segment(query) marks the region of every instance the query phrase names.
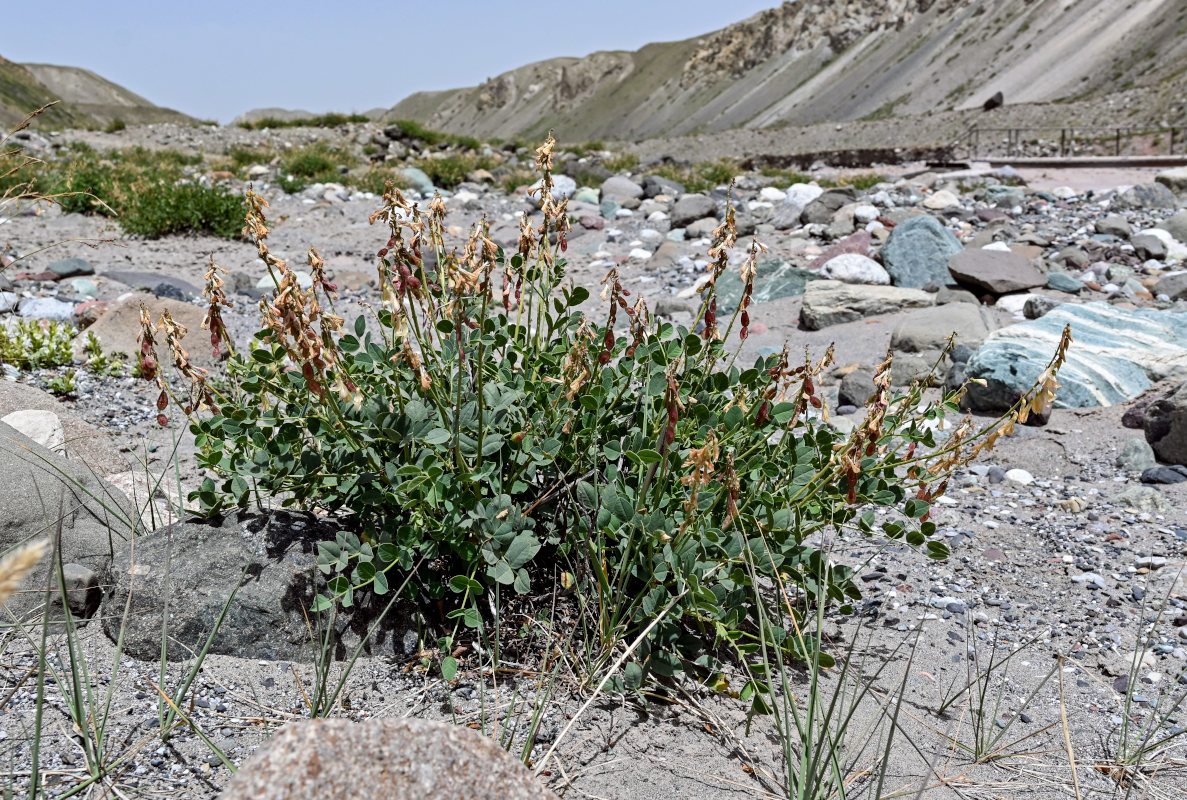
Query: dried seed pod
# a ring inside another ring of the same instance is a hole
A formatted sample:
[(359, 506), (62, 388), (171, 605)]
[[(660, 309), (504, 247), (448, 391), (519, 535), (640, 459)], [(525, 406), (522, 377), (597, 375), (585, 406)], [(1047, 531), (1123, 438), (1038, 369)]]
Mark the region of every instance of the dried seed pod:
[(160, 411), (164, 411), (168, 406), (169, 399), (166, 391), (162, 390), (159, 394), (156, 403), (157, 409)]

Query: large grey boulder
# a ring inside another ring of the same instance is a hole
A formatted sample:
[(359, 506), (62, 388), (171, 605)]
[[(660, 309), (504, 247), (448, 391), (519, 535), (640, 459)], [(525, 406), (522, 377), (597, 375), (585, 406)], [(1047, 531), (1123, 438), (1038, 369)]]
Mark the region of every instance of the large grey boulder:
[(826, 190), (805, 206), (800, 218), (804, 224), (830, 224), (833, 220), (834, 216), (841, 208), (856, 201), (857, 193), (853, 186), (844, 186)]
[[(997, 325), (991, 313), (984, 307), (967, 303), (953, 303), (914, 311), (899, 323), (892, 332), (890, 345), (894, 356), (892, 367), (892, 379), (897, 385), (924, 379), (936, 364), (951, 334), (957, 333), (956, 343), (975, 350)], [(942, 379), (946, 372), (946, 365), (940, 365), (936, 377)]]
[(1134, 398), (1158, 381), (1168, 379), (1187, 380), (1187, 314), (1143, 308), (1124, 309), (1099, 301), (1081, 305), (1063, 304), (1038, 319), (1015, 324), (991, 333), (969, 362), (966, 377), (984, 380), (985, 384), (970, 384), (967, 403), (974, 409), (992, 411), (1005, 410), (1033, 384), (1052, 357), (1065, 326), (1071, 325), (1073, 342), (1058, 378), (1061, 385), (1054, 405), (1060, 407), (1106, 406)]
[(835, 281), (819, 280), (807, 283), (800, 315), (800, 326), (809, 330), (815, 330), (872, 316), (892, 313), (913, 308), (921, 308), (934, 305), (935, 296), (920, 290), (886, 286), (847, 284)]
[[(104, 630), (113, 641), (123, 632), (125, 652), (136, 659), (159, 659), (164, 611), (168, 610), (169, 659), (187, 658), (201, 648), (236, 586), (243, 582), (210, 649), (214, 653), (273, 660), (311, 659), (312, 653), (308, 623), (314, 598), (326, 584), (316, 564), (318, 542), (334, 542), (339, 528), (327, 519), (288, 511), (259, 515), (233, 515), (220, 520), (179, 522), (136, 539), (135, 552), (119, 552), (111, 565), (113, 585), (103, 602)], [(389, 598), (360, 591), (352, 608), (338, 610), (339, 639), (334, 656), (340, 658), (356, 644)], [(376, 653), (401, 646), (402, 632), (408, 629), (406, 609), (393, 610), (368, 645), (369, 652)], [(130, 594), (130, 613), (123, 619)]]
[(1178, 272), (1160, 278), (1154, 286), (1153, 293), (1156, 295), (1166, 294), (1172, 301), (1187, 298), (1187, 272)]
[(685, 194), (675, 202), (670, 213), (670, 224), (673, 229), (686, 227), (692, 222), (709, 217), (717, 217), (717, 204), (712, 198), (701, 194)]
[(1155, 182), (1164, 186), (1176, 195), (1187, 195), (1187, 167), (1178, 167), (1159, 172), (1155, 177)]
[(823, 194), (824, 189), (813, 183), (800, 183), (789, 186), (784, 192), (785, 196), (783, 200), (776, 202), (769, 222), (778, 230), (783, 230), (798, 227), (804, 210), (807, 205)]
[(882, 262), (896, 286), (917, 288), (933, 282), (943, 285), (955, 284), (948, 267), (950, 258), (963, 250), (963, 246), (953, 233), (940, 222), (929, 215), (916, 215), (895, 226), (881, 251)]
[(686, 190), (682, 183), (656, 175), (649, 175), (644, 178), (642, 186), (645, 198), (652, 198), (662, 195), (677, 198), (685, 194)]
[(623, 198), (636, 199), (642, 198), (644, 194), (644, 188), (625, 176), (614, 175), (606, 179), (601, 186), (601, 199), (619, 199)]
[(1174, 192), (1161, 183), (1138, 184), (1127, 189), (1113, 199), (1113, 206), (1124, 209), (1171, 209), (1179, 207)]
[[(113, 555), (123, 550), (130, 538), (135, 517), (127, 499), (80, 462), (68, 460), (35, 442), (8, 425), (0, 422), (0, 496), (0, 553), (28, 541), (60, 535), (60, 554), (63, 565), (75, 565), (97, 576), (105, 574)], [(22, 591), (9, 600), (7, 607), (19, 616), (35, 612), (43, 606), (44, 593), (54, 561), (45, 558), (24, 582)]]
[(959, 283), (974, 286), (998, 295), (1021, 291), (1045, 285), (1048, 277), (1033, 266), (1027, 258), (1011, 251), (973, 248), (961, 251), (950, 258), (948, 266), (950, 273)]
[(293, 800), (300, 797), (322, 800), (555, 800), (555, 795), (534, 779), (528, 769), (484, 735), (463, 726), (412, 718), (387, 718), (355, 722), (345, 719), (309, 720), (287, 724), (255, 752), (223, 790), (222, 800)]
[(1181, 384), (1170, 392), (1154, 401), (1148, 406), (1144, 419), (1144, 427), (1146, 439), (1161, 460), (1174, 464), (1187, 464), (1187, 384)]
[(880, 264), (864, 255), (856, 253), (842, 253), (825, 262), (819, 273), (826, 278), (847, 283), (890, 285), (890, 276)]
[(1170, 233), (1174, 238), (1180, 242), (1187, 243), (1187, 209), (1171, 216), (1161, 222), (1159, 226)]

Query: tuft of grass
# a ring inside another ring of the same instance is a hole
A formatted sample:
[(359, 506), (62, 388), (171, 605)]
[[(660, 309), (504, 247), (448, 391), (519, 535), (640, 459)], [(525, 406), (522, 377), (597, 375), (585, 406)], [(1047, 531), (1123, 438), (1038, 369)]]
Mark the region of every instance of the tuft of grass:
[(854, 175), (844, 175), (837, 178), (823, 178), (818, 180), (819, 185), (826, 188), (832, 188), (844, 186), (852, 186), (861, 191), (867, 190), (885, 180), (883, 176), (873, 172)]
[(116, 133), (125, 130), (127, 126), (123, 119), (119, 118), (115, 118), (103, 129), (107, 133)]

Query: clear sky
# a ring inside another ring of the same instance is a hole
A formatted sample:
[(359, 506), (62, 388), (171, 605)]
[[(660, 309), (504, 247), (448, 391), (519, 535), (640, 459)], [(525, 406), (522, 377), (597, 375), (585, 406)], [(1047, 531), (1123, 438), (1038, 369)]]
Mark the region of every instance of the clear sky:
[(263, 2), (216, 0), (37, 0), (9, 3), (0, 18), (0, 55), (13, 61), (49, 63), (87, 68), (159, 104), (202, 118), (226, 122), (248, 109), (273, 106), (314, 111), (358, 111), (391, 106), (415, 91), (469, 86), (529, 62), (560, 56), (581, 56), (598, 50), (635, 49), (651, 41), (672, 41), (704, 34), (778, 4), (778, 0), (485, 0), (374, 0), (365, 3), (306, 0)]

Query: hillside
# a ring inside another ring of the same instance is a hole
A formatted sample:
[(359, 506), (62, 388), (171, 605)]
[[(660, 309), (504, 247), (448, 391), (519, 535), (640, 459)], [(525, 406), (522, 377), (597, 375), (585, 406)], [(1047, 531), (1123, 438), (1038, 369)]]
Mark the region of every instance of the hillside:
[(651, 44), (633, 52), (600, 52), (581, 58), (561, 58), (529, 64), (496, 77), (476, 87), (414, 94), (390, 109), (386, 119), (412, 118), (437, 129), (479, 136), (539, 135), (551, 127), (568, 140), (598, 138), (631, 139), (713, 132), (740, 127), (758, 128), (889, 117), (978, 108), (999, 90), (1009, 105), (1107, 98), (1116, 91), (1140, 89), (1145, 100), (1129, 111), (1125, 124), (1180, 124), (1187, 120), (1187, 4), (1174, 0), (1074, 0), (852, 0), (829, 3), (788, 2), (706, 36), (677, 42)]
[(86, 69), (46, 64), (18, 64), (0, 57), (0, 126), (7, 127), (17, 123), (32, 111), (50, 102), (59, 101), (34, 124), (46, 127), (83, 127), (104, 125), (118, 118), (129, 124), (160, 122), (194, 122), (193, 118), (174, 110), (157, 106), (144, 98)]

